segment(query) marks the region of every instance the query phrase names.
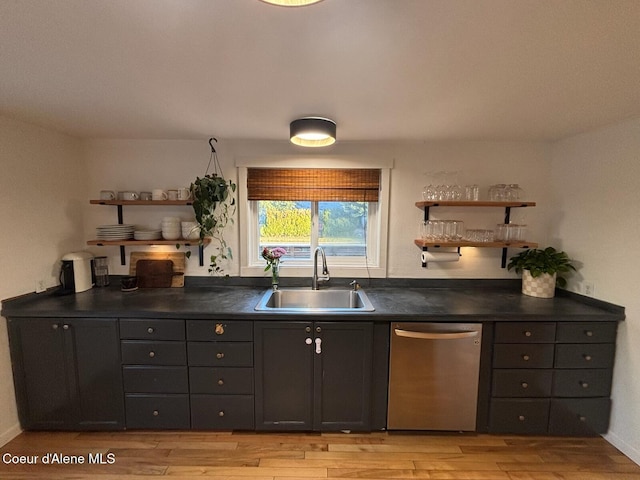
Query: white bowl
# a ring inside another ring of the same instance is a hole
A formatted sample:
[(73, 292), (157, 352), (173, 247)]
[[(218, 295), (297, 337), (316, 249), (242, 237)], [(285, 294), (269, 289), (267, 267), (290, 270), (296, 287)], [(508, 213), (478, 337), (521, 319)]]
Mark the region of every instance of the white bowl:
[(175, 233), (168, 233), (163, 231), (162, 233), (162, 237), (166, 240), (176, 240), (180, 239), (180, 234), (179, 232)]

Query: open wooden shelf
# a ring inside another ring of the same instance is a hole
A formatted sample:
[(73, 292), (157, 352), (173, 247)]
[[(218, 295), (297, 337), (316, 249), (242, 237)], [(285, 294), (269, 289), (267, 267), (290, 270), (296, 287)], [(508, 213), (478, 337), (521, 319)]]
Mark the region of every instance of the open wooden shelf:
[(417, 239), (413, 242), (421, 248), (426, 247), (432, 247), (436, 248), (441, 247), (474, 247), (497, 248), (537, 248), (538, 244), (535, 242), (527, 242), (523, 241), (517, 242), (476, 242), (460, 240), (462, 241), (426, 241), (421, 239)]
[(101, 205), (131, 206), (136, 205), (143, 205), (147, 206), (151, 205), (156, 206), (179, 206), (192, 205), (193, 202), (190, 200), (165, 200), (161, 201), (151, 200), (90, 200), (90, 204)]
[[(96, 240), (98, 239), (86, 241), (88, 245), (101, 246), (128, 246), (169, 245), (173, 246), (177, 245), (192, 246), (199, 246), (200, 244), (199, 240), (183, 240), (185, 239), (169, 240), (162, 239), (154, 240)], [(207, 237), (202, 242), (203, 246), (208, 245), (211, 241), (211, 239)]]
[(419, 201), (414, 204), (420, 208), (437, 206), (440, 207), (448, 206), (457, 207), (503, 207), (501, 208), (512, 207), (516, 208), (519, 207), (529, 207), (536, 206), (536, 202), (512, 201), (471, 201), (464, 200), (460, 201)]

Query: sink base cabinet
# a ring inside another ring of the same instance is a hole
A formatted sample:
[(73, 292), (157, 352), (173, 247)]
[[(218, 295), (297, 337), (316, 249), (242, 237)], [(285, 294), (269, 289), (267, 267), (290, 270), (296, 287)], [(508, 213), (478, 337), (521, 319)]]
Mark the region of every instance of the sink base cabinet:
[[(388, 350), (388, 338), (377, 336), (377, 331), (371, 322), (323, 322), (275, 321), (271, 322), (257, 322), (255, 326), (256, 394), (256, 430), (269, 430), (341, 431), (346, 430), (368, 431), (381, 425), (379, 418), (386, 406), (380, 407), (380, 391), (386, 391), (386, 355), (383, 369), (374, 360), (374, 344), (384, 344), (382, 352), (375, 351), (377, 356)], [(384, 375), (383, 383), (378, 381)]]
[(120, 366), (117, 319), (9, 318), (8, 323), (9, 335), (18, 410), (22, 427), (27, 430), (116, 430), (124, 428), (123, 384)]

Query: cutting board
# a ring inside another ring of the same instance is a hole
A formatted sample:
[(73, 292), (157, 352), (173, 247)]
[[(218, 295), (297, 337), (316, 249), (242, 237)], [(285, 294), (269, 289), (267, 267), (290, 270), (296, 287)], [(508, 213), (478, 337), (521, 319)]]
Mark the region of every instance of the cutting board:
[(137, 260), (136, 267), (137, 285), (141, 288), (167, 288), (171, 287), (172, 281), (174, 275), (173, 268), (173, 262), (170, 260)]
[(137, 264), (138, 260), (171, 260), (173, 263), (173, 272), (178, 274), (182, 273), (182, 275), (173, 276), (171, 283), (171, 287), (184, 287), (184, 274), (186, 266), (186, 259), (184, 253), (177, 252), (173, 253), (169, 252), (131, 252), (130, 257), (130, 265), (129, 274), (137, 277)]

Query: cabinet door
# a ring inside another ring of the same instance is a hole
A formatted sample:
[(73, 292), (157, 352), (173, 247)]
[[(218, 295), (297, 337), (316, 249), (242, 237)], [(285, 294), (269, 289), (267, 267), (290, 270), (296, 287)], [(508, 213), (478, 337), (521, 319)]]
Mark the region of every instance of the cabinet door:
[(119, 339), (116, 319), (74, 319), (69, 322), (70, 328), (65, 331), (65, 342), (68, 351), (72, 351), (75, 362), (73, 370), (74, 374), (69, 383), (75, 383), (76, 401), (74, 407), (74, 413), (77, 429), (117, 429), (124, 428), (124, 400), (122, 376), (119, 354)]
[(314, 324), (314, 338), (321, 338), (319, 354), (314, 342), (314, 392), (314, 429), (326, 431), (333, 430), (371, 430), (371, 386), (373, 351), (373, 325), (368, 322), (319, 322)]
[(313, 340), (312, 324), (308, 322), (282, 321), (255, 322), (254, 332), (255, 366), (255, 427), (259, 430), (312, 430), (313, 395)]
[(58, 319), (26, 319), (8, 319), (9, 334), (18, 408), (21, 424), (24, 429), (61, 429), (69, 425), (73, 393), (68, 382), (71, 359), (65, 354), (62, 321)]
[(124, 410), (122, 380), (119, 357), (117, 326), (116, 319), (20, 319), (10, 321), (12, 359), (14, 363), (16, 390), (22, 426), (26, 429), (118, 429), (124, 426)]

